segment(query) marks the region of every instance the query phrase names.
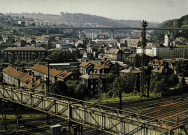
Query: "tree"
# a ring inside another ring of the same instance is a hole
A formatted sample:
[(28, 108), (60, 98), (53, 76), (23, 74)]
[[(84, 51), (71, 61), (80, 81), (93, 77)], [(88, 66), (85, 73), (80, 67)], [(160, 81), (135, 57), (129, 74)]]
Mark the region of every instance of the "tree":
[(25, 40), (21, 40), (21, 47), (24, 47), (27, 43)]
[(133, 75), (125, 75), (127, 76), (124, 76), (120, 77), (122, 76), (117, 77), (113, 83), (113, 96), (117, 97), (118, 96), (120, 92), (124, 92), (128, 93), (133, 92), (135, 84), (135, 77), (137, 76)]
[(56, 63), (59, 62), (63, 62), (76, 61), (76, 59), (73, 54), (69, 53), (71, 52), (61, 51), (56, 51), (58, 52), (53, 52), (49, 55), (48, 56), (49, 59), (51, 59), (51, 61)]
[(116, 62), (112, 68), (111, 71), (113, 73), (119, 75), (119, 73), (120, 67), (118, 63)]
[(78, 99), (83, 99), (88, 95), (87, 92), (87, 86), (86, 88), (85, 84), (79, 83), (76, 88), (75, 91), (75, 93)]
[(162, 78), (161, 80), (156, 82), (154, 90), (156, 92), (160, 92), (169, 90), (169, 87), (166, 81), (166, 79)]
[(17, 58), (14, 63), (15, 64), (17, 65), (20, 64), (20, 60), (18, 55)]
[(76, 98), (75, 91), (76, 88), (79, 83), (79, 81), (72, 80), (68, 80), (66, 81), (67, 89), (68, 93), (70, 97), (72, 97)]
[(15, 37), (13, 36), (9, 36), (8, 38), (8, 42), (15, 43)]
[(181, 81), (177, 84), (176, 89), (185, 89), (187, 87), (184, 76), (183, 74)]
[(79, 80), (80, 72), (80, 70), (75, 68), (74, 67), (71, 71), (74, 78), (75, 79)]
[(106, 87), (105, 92), (107, 92), (113, 88), (113, 83), (116, 78), (118, 75), (112, 73), (108, 73), (106, 76)]
[[(136, 67), (141, 67), (142, 63), (142, 57), (140, 55), (136, 54), (133, 61), (133, 65)], [(145, 58), (146, 58), (146, 57), (145, 56)]]
[(12, 54), (10, 55), (9, 56), (9, 63), (12, 64), (14, 63), (15, 59), (14, 55)]
[(0, 41), (4, 39), (3, 38), (0, 34)]
[(56, 81), (51, 87), (49, 91), (49, 92), (60, 95), (67, 96), (68, 95), (67, 88), (67, 84), (66, 86), (65, 82), (61, 81)]

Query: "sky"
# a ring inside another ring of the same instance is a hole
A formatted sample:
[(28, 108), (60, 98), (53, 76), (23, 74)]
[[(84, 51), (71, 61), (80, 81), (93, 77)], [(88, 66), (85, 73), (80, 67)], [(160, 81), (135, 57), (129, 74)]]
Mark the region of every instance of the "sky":
[(188, 0), (0, 0), (0, 12), (3, 13), (24, 13), (22, 12), (34, 13), (55, 14), (60, 15), (60, 12), (77, 13), (81, 13), (94, 15), (101, 16), (113, 19), (120, 20), (120, 19), (127, 20), (143, 20), (155, 22), (160, 22), (165, 21), (171, 19), (176, 19), (188, 14)]

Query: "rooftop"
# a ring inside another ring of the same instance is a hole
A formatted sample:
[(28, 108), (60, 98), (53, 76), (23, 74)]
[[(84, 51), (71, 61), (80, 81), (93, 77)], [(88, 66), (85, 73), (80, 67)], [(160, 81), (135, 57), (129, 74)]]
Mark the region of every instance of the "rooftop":
[[(64, 79), (73, 73), (71, 72), (64, 71), (53, 69), (49, 69), (49, 76), (54, 77), (56, 77), (62, 79)], [(36, 64), (36, 65), (32, 67), (32, 71), (33, 70), (37, 71), (46, 75), (48, 75), (48, 67), (43, 65)]]
[(130, 67), (127, 69), (122, 70), (119, 72), (123, 73), (132, 74), (142, 73), (142, 71), (138, 68), (134, 67)]
[(42, 47), (9, 47), (3, 50), (6, 51), (45, 51), (47, 50)]

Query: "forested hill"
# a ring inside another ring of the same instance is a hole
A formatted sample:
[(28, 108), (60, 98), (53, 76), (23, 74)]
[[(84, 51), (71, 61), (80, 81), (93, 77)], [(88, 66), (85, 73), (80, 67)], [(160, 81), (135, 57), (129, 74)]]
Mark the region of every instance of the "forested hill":
[[(169, 20), (162, 22), (164, 23), (159, 24), (159, 27), (170, 28), (188, 28), (188, 15), (185, 15), (178, 19)], [(152, 33), (152, 38), (150, 38), (154, 41), (156, 41), (163, 42), (164, 38), (164, 34), (168, 32), (167, 31), (163, 32), (165, 31), (154, 31), (153, 35)], [(173, 34), (174, 38), (179, 37), (185, 37), (188, 41), (188, 31), (173, 31)]]
[(182, 18), (170, 20), (164, 22), (160, 24), (160, 27), (164, 27), (179, 28), (188, 28), (188, 15), (183, 16), (181, 17)]
[[(7, 15), (13, 16), (17, 16), (21, 17), (37, 19), (51, 21), (56, 21), (64, 23), (66, 23), (74, 25), (74, 24), (78, 25), (82, 25), (86, 23), (95, 23), (99, 25), (110, 27), (140, 27), (141, 20), (117, 20), (111, 19), (104, 17), (93, 15), (78, 13), (64, 13), (62, 11), (60, 15), (45, 14), (39, 13), (25, 13), (21, 14), (13, 13)], [(149, 26), (152, 27), (157, 27), (159, 23), (149, 22)]]

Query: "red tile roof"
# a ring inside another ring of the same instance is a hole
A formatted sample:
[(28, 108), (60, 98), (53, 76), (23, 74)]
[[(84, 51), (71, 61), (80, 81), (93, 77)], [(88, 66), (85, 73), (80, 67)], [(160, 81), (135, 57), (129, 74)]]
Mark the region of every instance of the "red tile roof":
[(41, 84), (41, 80), (39, 79), (37, 80), (36, 80), (33, 82), (31, 81), (25, 86), (30, 89), (34, 89)]
[(20, 81), (24, 82), (28, 82), (32, 81), (33, 75), (32, 75), (27, 74), (25, 75), (24, 76), (20, 78)]
[[(73, 73), (71, 72), (64, 71), (53, 69), (49, 69), (49, 76), (53, 77), (57, 77), (62, 79), (63, 77), (65, 79), (67, 77), (71, 74)], [(33, 69), (31, 70), (34, 70), (46, 75), (48, 75), (48, 67), (46, 66), (41, 65), (37, 64), (31, 68)]]
[(63, 79), (63, 80), (68, 77), (68, 76), (72, 74), (72, 72), (67, 72), (65, 71), (61, 73), (62, 74), (57, 75), (57, 78)]
[(18, 71), (18, 70), (14, 68), (9, 66), (10, 67), (8, 67), (4, 69), (3, 68), (3, 72), (10, 76), (11, 76), (16, 79), (20, 79), (22, 77), (26, 75), (27, 74), (20, 71)]
[(111, 68), (109, 66), (111, 62), (109, 61), (111, 60), (107, 60), (103, 59), (105, 60), (101, 60), (101, 62), (95, 65), (94, 70), (108, 69)]
[(89, 68), (92, 64), (93, 63), (87, 62), (83, 62), (78, 66), (85, 68)]

